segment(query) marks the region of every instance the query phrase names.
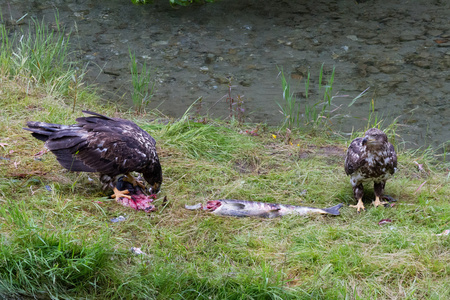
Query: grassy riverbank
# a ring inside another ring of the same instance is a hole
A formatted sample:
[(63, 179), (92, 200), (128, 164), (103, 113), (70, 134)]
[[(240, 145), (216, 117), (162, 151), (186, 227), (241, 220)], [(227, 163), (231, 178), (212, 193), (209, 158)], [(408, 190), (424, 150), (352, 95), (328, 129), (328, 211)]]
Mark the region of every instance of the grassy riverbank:
[[(192, 122), (185, 119), (165, 124), (152, 115), (136, 116), (99, 105), (94, 101), (79, 103), (75, 113), (71, 112), (71, 104), (38, 88), (30, 88), (26, 82), (1, 77), (1, 154), (0, 169), (1, 187), (0, 228), (2, 241), (0, 270), (1, 277), (0, 293), (4, 295), (51, 295), (55, 297), (192, 299), (303, 298), (409, 298), (446, 298), (449, 294), (449, 236), (435, 236), (450, 227), (448, 165), (435, 161), (429, 152), (399, 152), (399, 173), (387, 185), (387, 193), (399, 201), (394, 207), (373, 209), (369, 204), (366, 212), (357, 215), (354, 209), (344, 207), (340, 217), (286, 217), (274, 220), (226, 218), (183, 209), (184, 205), (203, 202), (207, 199), (232, 198), (321, 207), (353, 203), (351, 188), (343, 170), (343, 157), (349, 141), (321, 133), (295, 132), (292, 144), (287, 145), (275, 128), (261, 128), (256, 136), (245, 134), (254, 127), (236, 127), (213, 121), (206, 125)], [(164, 173), (164, 184), (157, 203), (159, 210), (150, 215), (128, 209), (103, 196), (96, 177), (92, 182), (87, 174), (68, 173), (60, 167), (51, 153), (36, 157), (43, 145), (21, 129), (28, 119), (70, 124), (79, 115), (82, 108), (135, 120), (157, 139)], [(138, 256), (131, 253), (130, 247), (139, 247), (147, 254)], [(120, 215), (126, 216), (126, 221), (112, 224), (109, 220)], [(379, 227), (378, 220), (389, 218), (393, 223)], [(373, 199), (372, 189), (368, 189), (366, 200)], [(423, 171), (419, 170), (415, 161), (423, 165)]]
[[(193, 122), (188, 116), (173, 122), (150, 113), (137, 116), (114, 106), (102, 104), (95, 96), (72, 82), (75, 75), (43, 74), (41, 78), (24, 69), (34, 67), (15, 68), (3, 51), (0, 84), (0, 235), (0, 296), (15, 298), (24, 297), (70, 299), (305, 299), (445, 299), (450, 298), (450, 236), (436, 236), (450, 227), (449, 180), (449, 163), (435, 158), (432, 151), (407, 151), (399, 149), (399, 172), (387, 184), (386, 193), (399, 200), (394, 207), (374, 209), (369, 203), (373, 198), (373, 188), (366, 189), (367, 211), (360, 214), (344, 205), (339, 217), (319, 216), (298, 217), (290, 216), (277, 219), (233, 218), (214, 216), (206, 212), (185, 210), (184, 205), (222, 198), (229, 198), (329, 208), (339, 203), (354, 204), (351, 187), (343, 168), (345, 150), (352, 138), (318, 130), (293, 130), (287, 143), (286, 131), (260, 125), (256, 135), (247, 134), (258, 127), (253, 124), (241, 125), (208, 119), (207, 124)], [(107, 198), (94, 175), (70, 173), (61, 168), (51, 153), (35, 155), (44, 149), (42, 144), (22, 128), (29, 119), (71, 125), (84, 109), (133, 120), (156, 139), (163, 170), (164, 182), (156, 204), (159, 210), (149, 215), (126, 208)], [(146, 254), (134, 255), (130, 247), (139, 247)], [(113, 223), (109, 220), (125, 215), (126, 221)], [(378, 225), (381, 219), (392, 219), (392, 224)], [(66, 84), (57, 80), (66, 78)]]

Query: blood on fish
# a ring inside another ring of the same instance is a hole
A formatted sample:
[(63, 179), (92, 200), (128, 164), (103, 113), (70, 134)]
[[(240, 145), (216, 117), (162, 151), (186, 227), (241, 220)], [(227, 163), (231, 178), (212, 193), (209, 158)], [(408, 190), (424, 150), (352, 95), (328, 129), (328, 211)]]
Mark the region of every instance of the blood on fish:
[(216, 200), (209, 200), (211, 201), (207, 201), (206, 208), (206, 210), (211, 210), (213, 211), (220, 207), (223, 204), (220, 201)]
[(390, 219), (383, 219), (379, 221), (378, 224), (378, 225), (382, 226), (381, 225), (389, 224), (387, 223), (392, 223), (392, 220)]
[(129, 196), (131, 196), (131, 200), (125, 197), (121, 197), (115, 200), (120, 203), (124, 206), (130, 207), (136, 210), (143, 210), (147, 212), (151, 212), (156, 211), (156, 207), (152, 204), (153, 200), (157, 198), (157, 194), (153, 194), (149, 196), (145, 194), (139, 186), (134, 186), (130, 183), (126, 181), (124, 181), (122, 177), (118, 179), (117, 185), (120, 187), (120, 190), (129, 190)]

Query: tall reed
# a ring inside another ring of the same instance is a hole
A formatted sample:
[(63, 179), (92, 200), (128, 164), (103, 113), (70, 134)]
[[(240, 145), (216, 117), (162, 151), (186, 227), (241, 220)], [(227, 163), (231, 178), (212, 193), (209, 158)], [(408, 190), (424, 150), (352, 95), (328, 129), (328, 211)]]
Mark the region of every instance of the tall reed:
[(132, 98), (133, 105), (137, 113), (142, 113), (145, 108), (150, 102), (153, 95), (154, 90), (156, 82), (152, 80), (151, 72), (147, 68), (146, 63), (144, 62), (140, 71), (138, 69), (138, 63), (134, 54), (129, 49), (131, 64), (130, 68), (132, 77), (132, 83), (133, 87)]
[(309, 71), (305, 83), (305, 98), (303, 104), (293, 91), (291, 93), (291, 84), (287, 80), (282, 69), (280, 69), (280, 75), (282, 86), (282, 91), (283, 102), (278, 104), (285, 118), (282, 126), (290, 129), (304, 125), (311, 124), (315, 126), (320, 125), (330, 119), (332, 110), (332, 101), (335, 96), (332, 95), (335, 71), (334, 67), (330, 76), (325, 82), (324, 77), (323, 63), (319, 72), (318, 91), (323, 95), (314, 104), (309, 104), (310, 94), (310, 83), (311, 75)]
[[(317, 126), (330, 118), (332, 103), (333, 95), (332, 97), (333, 86), (335, 71), (335, 67), (333, 67), (333, 70), (325, 85), (323, 81), (323, 70), (324, 64), (322, 64), (319, 74), (319, 79), (318, 86), (319, 93), (323, 90), (323, 97), (322, 101), (318, 101), (311, 106), (307, 104), (305, 106), (305, 118), (308, 123), (312, 123)], [(308, 99), (308, 95), (309, 81), (310, 74), (308, 71), (308, 83), (306, 86), (306, 99)]]
[[(279, 75), (281, 76), (282, 90), (283, 104), (277, 103), (280, 108), (283, 115), (284, 115), (285, 119), (283, 123), (283, 127), (287, 127), (287, 128), (291, 129), (296, 126), (298, 127), (300, 124), (301, 115), (300, 112), (301, 111), (300, 107), (300, 103), (294, 95), (290, 90), (290, 83), (286, 79), (283, 69), (281, 67)], [(308, 77), (308, 83), (309, 81), (309, 75)]]

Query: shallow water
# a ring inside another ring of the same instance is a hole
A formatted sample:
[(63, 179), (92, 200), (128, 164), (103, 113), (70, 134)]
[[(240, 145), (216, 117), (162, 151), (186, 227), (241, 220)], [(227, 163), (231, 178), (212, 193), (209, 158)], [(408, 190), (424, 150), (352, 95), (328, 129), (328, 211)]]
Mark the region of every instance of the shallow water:
[[(241, 96), (246, 121), (281, 124), (283, 120), (277, 102), (283, 102), (279, 68), (283, 68), (300, 100), (304, 104), (304, 79), (311, 71), (310, 100), (318, 101), (322, 94), (318, 90), (318, 73), (323, 62), (326, 78), (335, 66), (333, 95), (346, 96), (333, 98), (332, 129), (347, 132), (364, 129), (373, 104), (379, 119), (385, 120), (384, 127), (396, 120), (398, 124), (398, 131), (408, 148), (431, 145), (436, 147), (450, 140), (450, 0), (387, 1), (368, 0), (358, 4), (353, 0), (327, 1), (287, 1), (225, 0), (211, 4), (174, 9), (169, 6), (167, 0), (160, 0), (154, 5), (134, 6), (125, 0), (108, 1), (80, 0), (39, 1), (7, 0), (0, 3), (4, 21), (10, 19), (16, 20), (28, 14), (22, 21), (23, 26), (10, 26), (11, 30), (15, 28), (25, 28), (33, 17), (53, 23), (56, 9), (61, 23), (73, 32), (72, 43), (80, 58), (89, 65), (89, 82), (97, 84), (106, 100), (123, 101), (131, 105), (130, 95), (131, 83), (129, 49), (135, 52), (139, 62), (146, 62), (155, 72), (157, 90), (150, 106), (170, 116), (181, 116), (198, 97), (203, 97), (201, 112), (217, 117), (226, 117), (230, 114), (226, 98), (230, 77), (233, 97)], [(368, 92), (349, 108), (349, 102), (369, 87)]]

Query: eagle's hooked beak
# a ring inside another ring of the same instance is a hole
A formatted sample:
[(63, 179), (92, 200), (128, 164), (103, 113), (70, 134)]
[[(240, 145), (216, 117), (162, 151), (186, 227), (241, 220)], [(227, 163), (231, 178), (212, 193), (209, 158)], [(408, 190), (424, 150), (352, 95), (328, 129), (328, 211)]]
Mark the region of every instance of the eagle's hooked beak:
[(161, 184), (159, 183), (155, 183), (149, 188), (149, 192), (152, 194), (157, 194), (159, 192)]
[(362, 141), (362, 145), (365, 146), (367, 143), (368, 139), (367, 135), (366, 137), (364, 137)]
[(367, 146), (375, 146), (379, 144), (379, 143), (376, 138), (375, 138), (372, 136), (365, 136), (362, 141), (362, 145)]

